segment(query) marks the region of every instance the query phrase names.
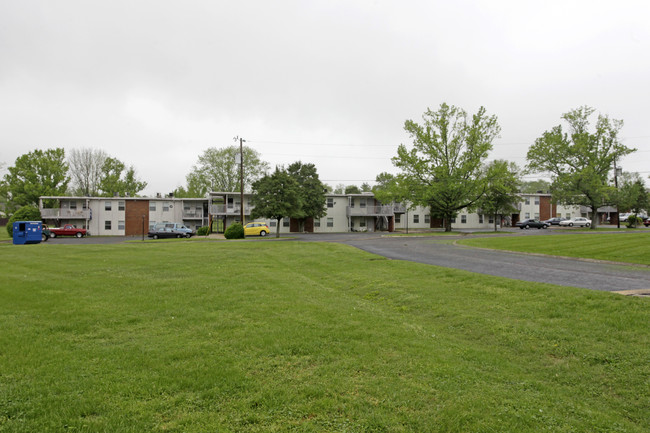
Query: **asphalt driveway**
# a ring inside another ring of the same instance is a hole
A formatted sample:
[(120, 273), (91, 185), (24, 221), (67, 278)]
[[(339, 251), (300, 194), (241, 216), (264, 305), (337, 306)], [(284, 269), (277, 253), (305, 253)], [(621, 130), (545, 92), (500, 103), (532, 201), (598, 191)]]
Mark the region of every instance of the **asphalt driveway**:
[[(544, 256), (474, 248), (453, 244), (453, 240), (461, 238), (456, 236), (394, 237), (382, 237), (376, 234), (347, 233), (335, 235), (301, 235), (300, 240), (340, 242), (390, 259), (410, 261), (465, 270), (473, 272), (534, 282), (550, 283), (559, 285), (606, 291), (643, 290), (650, 292), (650, 268), (639, 266)], [(537, 231), (521, 235), (537, 235)]]

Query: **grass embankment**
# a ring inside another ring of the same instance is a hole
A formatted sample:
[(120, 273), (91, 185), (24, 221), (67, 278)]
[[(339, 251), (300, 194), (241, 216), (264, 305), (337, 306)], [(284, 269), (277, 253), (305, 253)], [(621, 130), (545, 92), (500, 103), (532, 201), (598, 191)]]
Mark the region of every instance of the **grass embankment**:
[(215, 432), (247, 431), (354, 432), (519, 432), (556, 431), (587, 432), (645, 432), (650, 424), (650, 371), (649, 300), (597, 292), (516, 281), (413, 263), (385, 260), (340, 244), (283, 242), (221, 243), (190, 242), (78, 246), (52, 245), (0, 246), (0, 256), (6, 265), (0, 280), (0, 431)]
[(575, 234), (539, 236), (522, 236), (503, 238), (484, 238), (464, 239), (458, 242), (459, 244), (478, 247), (488, 248), (571, 257), (577, 257), (650, 265), (650, 232), (633, 232), (631, 233), (603, 234)]

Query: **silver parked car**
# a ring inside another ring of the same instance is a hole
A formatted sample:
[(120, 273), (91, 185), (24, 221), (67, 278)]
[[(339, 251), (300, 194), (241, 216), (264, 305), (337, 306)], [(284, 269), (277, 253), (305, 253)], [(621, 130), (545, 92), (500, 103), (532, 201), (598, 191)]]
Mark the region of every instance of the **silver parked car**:
[(588, 219), (584, 217), (575, 217), (570, 219), (561, 221), (559, 223), (560, 226), (567, 226), (571, 227), (575, 226), (580, 227), (590, 227), (591, 223), (592, 222)]

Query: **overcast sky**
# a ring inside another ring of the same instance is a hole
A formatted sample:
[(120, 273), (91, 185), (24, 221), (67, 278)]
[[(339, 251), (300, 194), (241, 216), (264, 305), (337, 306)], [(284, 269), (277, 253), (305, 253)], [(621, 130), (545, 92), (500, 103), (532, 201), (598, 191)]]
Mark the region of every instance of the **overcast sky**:
[(622, 161), (623, 170), (650, 174), (650, 1), (408, 1), (280, 1), (182, 1), (0, 0), (0, 161), (11, 167), (18, 156), (38, 148), (98, 148), (132, 166), (148, 185), (144, 194), (166, 193), (185, 183), (185, 177), (205, 148), (232, 146), (234, 136), (241, 136), (273, 166), (299, 160), (317, 165), (321, 179), (332, 185), (371, 182), (380, 171), (397, 172), (390, 160), (400, 143), (410, 144), (402, 125), (409, 118), (420, 122), (423, 111), (446, 102), (474, 113), (481, 105), (498, 117), (502, 130), (489, 159), (505, 158), (524, 166), (527, 149), (541, 133), (560, 123), (560, 114), (584, 104), (594, 107), (599, 112), (624, 121), (623, 143), (640, 150)]

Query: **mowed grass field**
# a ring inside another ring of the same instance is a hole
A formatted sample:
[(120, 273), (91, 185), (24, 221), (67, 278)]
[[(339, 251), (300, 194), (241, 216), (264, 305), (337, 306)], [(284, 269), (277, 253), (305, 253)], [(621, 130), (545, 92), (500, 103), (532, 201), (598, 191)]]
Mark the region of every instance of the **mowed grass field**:
[(0, 432), (631, 432), (647, 432), (650, 425), (650, 300), (492, 277), (413, 263), (387, 260), (337, 243), (267, 242), (212, 242), (138, 243), (114, 245), (0, 245), (0, 256), (5, 265), (0, 277)]
[(464, 239), (458, 241), (459, 244), (478, 247), (500, 249), (514, 251), (571, 257), (578, 257), (638, 264), (650, 265), (650, 231), (632, 231), (628, 233), (591, 233), (531, 236), (495, 237)]

